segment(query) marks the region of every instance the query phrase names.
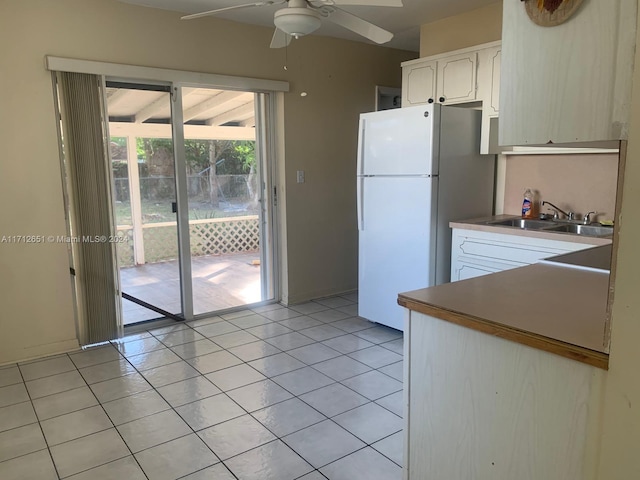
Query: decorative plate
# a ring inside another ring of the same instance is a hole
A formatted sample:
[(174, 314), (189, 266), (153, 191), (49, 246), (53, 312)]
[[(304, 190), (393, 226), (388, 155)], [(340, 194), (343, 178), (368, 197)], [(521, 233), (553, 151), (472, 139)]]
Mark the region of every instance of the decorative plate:
[(560, 25), (570, 18), (579, 8), (583, 0), (524, 0), (527, 13), (530, 19), (538, 25), (546, 27)]

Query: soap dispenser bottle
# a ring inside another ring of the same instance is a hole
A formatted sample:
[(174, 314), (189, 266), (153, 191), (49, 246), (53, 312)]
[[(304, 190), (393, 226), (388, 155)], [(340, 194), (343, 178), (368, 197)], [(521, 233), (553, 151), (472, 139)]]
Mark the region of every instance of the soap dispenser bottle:
[(533, 204), (534, 198), (531, 189), (527, 188), (524, 193), (524, 197), (522, 207), (522, 218), (526, 218), (530, 219), (533, 218), (534, 212)]

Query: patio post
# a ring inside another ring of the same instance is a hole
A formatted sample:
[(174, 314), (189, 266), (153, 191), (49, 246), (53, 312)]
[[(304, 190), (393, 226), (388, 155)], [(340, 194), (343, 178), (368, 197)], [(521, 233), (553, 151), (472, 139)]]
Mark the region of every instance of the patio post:
[(130, 199), (133, 231), (133, 242), (134, 264), (141, 265), (145, 263), (141, 200), (139, 170), (138, 166), (136, 137), (132, 135), (127, 135), (127, 156), (129, 175), (129, 179)]

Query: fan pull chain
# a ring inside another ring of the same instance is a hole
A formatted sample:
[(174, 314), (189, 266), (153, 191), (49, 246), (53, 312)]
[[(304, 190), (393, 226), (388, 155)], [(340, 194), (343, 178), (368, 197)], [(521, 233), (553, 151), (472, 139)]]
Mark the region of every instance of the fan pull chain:
[(284, 70), (287, 71), (288, 69), (287, 65), (288, 63), (288, 45), (286, 45), (285, 48), (285, 59)]

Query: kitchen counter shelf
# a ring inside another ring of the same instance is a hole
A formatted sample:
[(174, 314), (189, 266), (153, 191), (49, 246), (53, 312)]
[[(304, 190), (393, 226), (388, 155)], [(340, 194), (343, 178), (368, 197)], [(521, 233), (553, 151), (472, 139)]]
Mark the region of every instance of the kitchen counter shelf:
[(398, 304), (414, 311), (485, 333), (559, 355), (603, 369), (608, 369), (608, 349), (605, 343), (605, 329), (609, 275), (607, 271), (588, 271), (566, 267), (562, 265), (536, 264), (489, 275), (399, 294)]

